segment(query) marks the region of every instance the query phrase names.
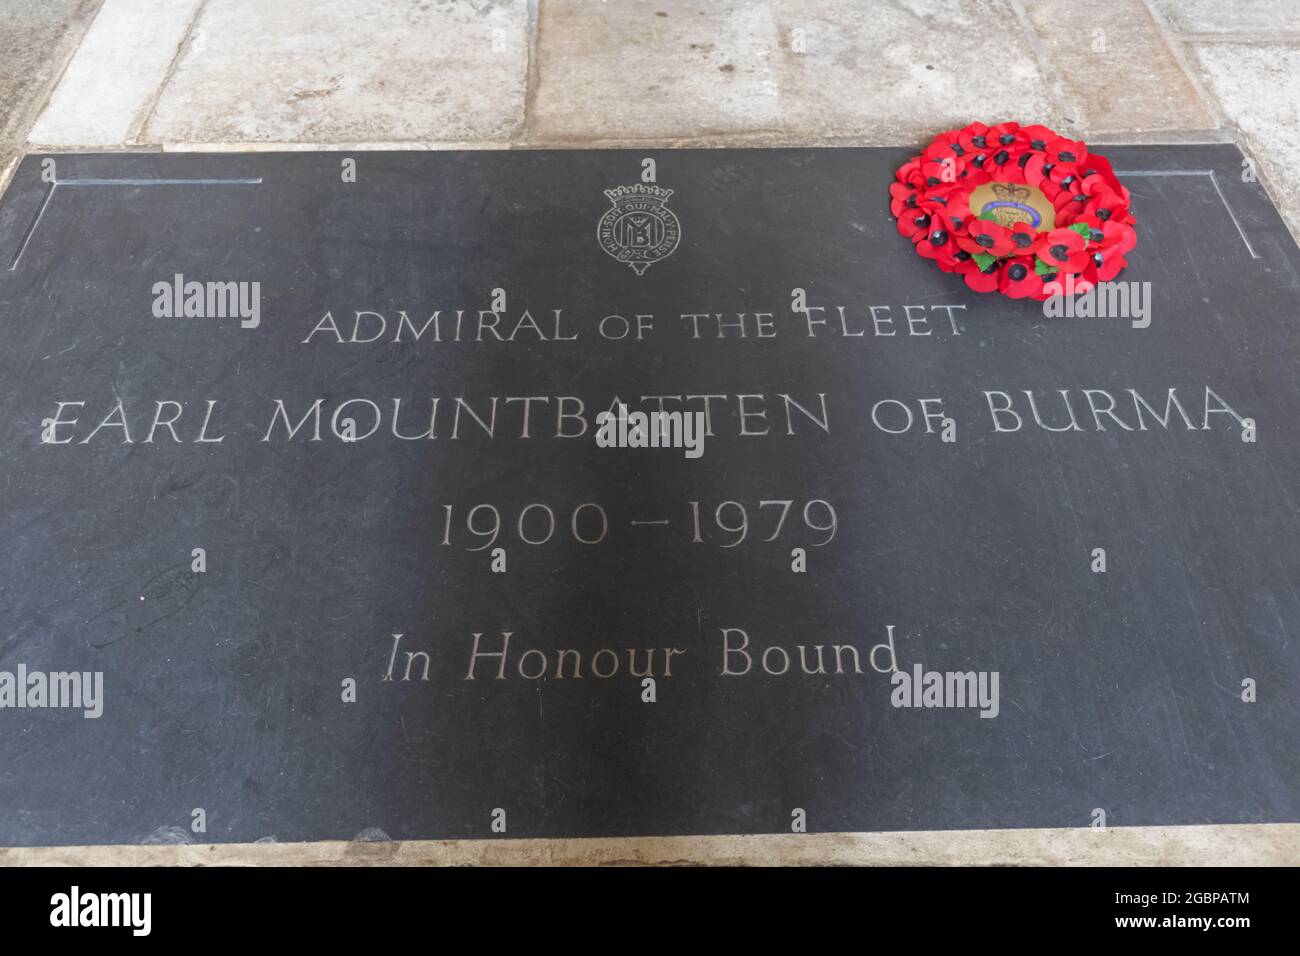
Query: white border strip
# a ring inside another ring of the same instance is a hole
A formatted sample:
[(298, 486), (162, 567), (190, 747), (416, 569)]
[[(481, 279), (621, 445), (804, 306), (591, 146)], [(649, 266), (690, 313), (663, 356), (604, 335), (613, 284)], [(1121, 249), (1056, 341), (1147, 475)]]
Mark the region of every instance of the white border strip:
[(1201, 826), (939, 831), (626, 838), (283, 843), (135, 846), (91, 846), (0, 849), (0, 866), (393, 865), (402, 866), (647, 865), (778, 866), (863, 865), (1100, 865), (1123, 866), (1162, 865), (1190, 866), (1245, 865), (1292, 866), (1300, 864), (1300, 824), (1205, 825)]

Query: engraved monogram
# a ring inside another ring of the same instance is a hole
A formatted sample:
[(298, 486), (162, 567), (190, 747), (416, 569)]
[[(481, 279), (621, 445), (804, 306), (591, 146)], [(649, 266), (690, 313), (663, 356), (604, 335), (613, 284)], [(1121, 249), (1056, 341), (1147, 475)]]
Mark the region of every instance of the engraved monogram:
[(597, 226), (597, 239), (602, 248), (613, 258), (628, 265), (638, 275), (642, 275), (649, 266), (671, 255), (680, 241), (681, 227), (675, 213), (665, 205), (674, 192), (654, 185), (637, 184), (604, 191), (613, 205), (604, 213)]

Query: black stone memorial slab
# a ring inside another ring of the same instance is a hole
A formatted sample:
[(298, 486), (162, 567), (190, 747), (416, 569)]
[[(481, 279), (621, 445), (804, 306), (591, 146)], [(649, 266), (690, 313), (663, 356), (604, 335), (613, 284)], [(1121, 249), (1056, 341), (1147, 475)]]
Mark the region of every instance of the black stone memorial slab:
[[(376, 828), (394, 839), (1091, 826), (1233, 823), (1300, 821), (1300, 392), (1300, 254), (1259, 184), (1244, 181), (1235, 147), (1107, 149), (1134, 197), (1141, 241), (1122, 277), (1134, 297), (1122, 317), (1045, 317), (1041, 304), (973, 294), (913, 254), (888, 215), (889, 178), (910, 151), (861, 149), (29, 156), (0, 203), (0, 843), (10, 845), (347, 839)], [(601, 446), (598, 415), (622, 401), (629, 411), (708, 415), (698, 449)]]

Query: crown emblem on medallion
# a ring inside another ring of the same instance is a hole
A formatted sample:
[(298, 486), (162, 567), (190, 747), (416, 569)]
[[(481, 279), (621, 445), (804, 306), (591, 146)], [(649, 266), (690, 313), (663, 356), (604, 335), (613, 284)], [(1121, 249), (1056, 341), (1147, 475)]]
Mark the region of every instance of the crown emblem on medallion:
[(1012, 202), (1027, 202), (1031, 196), (1030, 190), (1025, 186), (1008, 183), (992, 183), (991, 187), (993, 192), (1000, 200)]
[(607, 254), (630, 267), (638, 275), (643, 275), (648, 267), (672, 254), (680, 241), (681, 227), (677, 215), (665, 205), (675, 192), (652, 184), (639, 183), (603, 190), (612, 205), (602, 216), (597, 226), (597, 241)]
[(1041, 221), (1041, 216), (1033, 205), (1033, 190), (1026, 185), (1001, 182), (992, 182), (988, 187), (995, 198), (983, 204), (980, 214), (1007, 228), (1011, 228), (1019, 223), (1025, 223), (1037, 228)]
[(620, 186), (613, 189), (604, 190), (606, 196), (616, 204), (625, 199), (634, 197), (639, 198), (653, 199), (662, 203), (667, 201), (673, 194), (675, 190), (662, 188), (655, 185), (637, 184), (630, 186)]

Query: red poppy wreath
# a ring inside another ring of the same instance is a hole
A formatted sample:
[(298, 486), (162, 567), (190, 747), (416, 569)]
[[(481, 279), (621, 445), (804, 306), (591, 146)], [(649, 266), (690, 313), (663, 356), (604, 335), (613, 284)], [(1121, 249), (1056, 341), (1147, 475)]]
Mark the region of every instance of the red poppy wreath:
[(969, 287), (980, 292), (1001, 292), (1009, 297), (1045, 300), (1054, 294), (1086, 291), (1099, 281), (1112, 281), (1127, 265), (1124, 257), (1137, 243), (1128, 190), (1118, 181), (1108, 160), (1089, 152), (1085, 143), (1064, 138), (1041, 124), (1022, 127), (1009, 122), (990, 127), (979, 123), (938, 135), (924, 152), (901, 166), (891, 187), (891, 208), (900, 234), (911, 239), (920, 256), (935, 260), (941, 270), (961, 274)]

